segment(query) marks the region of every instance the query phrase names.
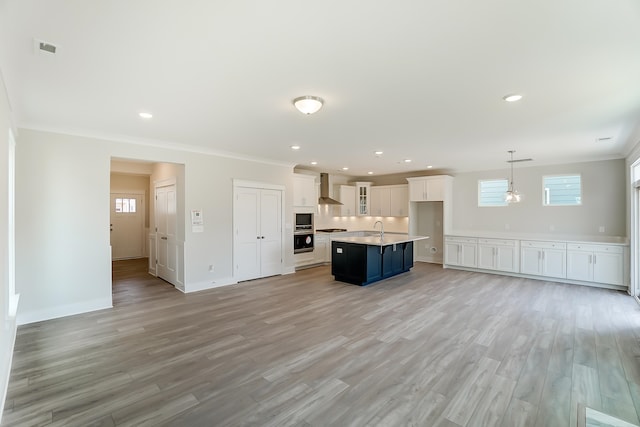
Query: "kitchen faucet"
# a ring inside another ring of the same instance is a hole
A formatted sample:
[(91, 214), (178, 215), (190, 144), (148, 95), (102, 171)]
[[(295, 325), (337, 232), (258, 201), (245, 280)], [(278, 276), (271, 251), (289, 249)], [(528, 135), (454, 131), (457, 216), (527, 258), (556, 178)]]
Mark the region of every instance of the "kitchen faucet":
[(382, 221), (379, 220), (375, 222), (373, 227), (375, 231), (375, 229), (377, 224), (379, 223), (381, 225), (380, 236), (381, 242), (384, 238), (384, 227)]

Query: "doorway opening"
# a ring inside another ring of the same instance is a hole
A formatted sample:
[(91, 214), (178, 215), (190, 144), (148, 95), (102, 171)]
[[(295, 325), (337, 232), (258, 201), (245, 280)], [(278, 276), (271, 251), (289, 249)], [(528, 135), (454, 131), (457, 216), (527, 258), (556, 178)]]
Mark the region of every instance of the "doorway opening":
[[(112, 158), (110, 176), (110, 234), (112, 261), (112, 278), (114, 271), (129, 261), (137, 266), (143, 263), (147, 266), (147, 273), (164, 280), (184, 292), (184, 220), (181, 227), (181, 218), (184, 219), (184, 192), (184, 165), (168, 163), (161, 163), (135, 159)], [(112, 281), (112, 292), (116, 291)]]

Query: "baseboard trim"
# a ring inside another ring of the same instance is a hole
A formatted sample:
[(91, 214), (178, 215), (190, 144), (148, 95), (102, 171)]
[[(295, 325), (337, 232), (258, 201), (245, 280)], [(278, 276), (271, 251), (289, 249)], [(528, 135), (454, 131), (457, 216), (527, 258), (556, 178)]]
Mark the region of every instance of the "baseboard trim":
[(188, 285), (185, 290), (178, 289), (186, 293), (198, 292), (202, 291), (216, 288), (230, 285), (237, 284), (237, 280), (230, 278), (224, 278), (220, 279), (216, 279), (215, 281), (208, 281), (200, 282)]
[(7, 351), (3, 351), (4, 354), (0, 355), (0, 387), (1, 392), (0, 397), (0, 422), (1, 424), (7, 394), (10, 375), (11, 371), (13, 354), (14, 350), (17, 331), (16, 310), (19, 302), (19, 295), (17, 295), (11, 300), (12, 304), (5, 322), (0, 341), (0, 348)]
[(74, 315), (105, 309), (113, 308), (111, 294), (108, 298), (104, 298), (72, 304), (58, 306), (41, 310), (34, 310), (21, 313), (19, 312), (17, 316), (17, 325), (22, 325)]
[(543, 276), (538, 276), (511, 272), (492, 270), (487, 270), (469, 267), (455, 266), (444, 264), (442, 268), (490, 274), (531, 279), (543, 281), (553, 282), (577, 285), (608, 289), (622, 291), (628, 291), (628, 286), (620, 285), (615, 285), (593, 282), (588, 282), (569, 279)]

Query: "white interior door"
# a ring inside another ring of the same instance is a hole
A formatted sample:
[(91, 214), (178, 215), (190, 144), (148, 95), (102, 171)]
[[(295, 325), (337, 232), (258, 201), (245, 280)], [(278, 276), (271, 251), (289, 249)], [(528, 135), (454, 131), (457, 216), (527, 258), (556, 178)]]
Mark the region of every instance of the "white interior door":
[(281, 201), (281, 192), (274, 190), (261, 190), (260, 219), (260, 224), (261, 248), (260, 253), (261, 277), (281, 274), (282, 258)]
[(174, 183), (169, 185), (158, 185), (155, 189), (155, 215), (156, 239), (157, 249), (156, 253), (157, 259), (156, 272), (157, 276), (175, 285), (177, 284), (177, 265), (178, 257), (176, 233), (177, 225), (177, 211), (176, 206), (177, 202), (176, 187)]
[(139, 258), (144, 257), (144, 215), (143, 194), (119, 193), (111, 193), (111, 211), (110, 215), (111, 227), (111, 237), (112, 259), (115, 260)]
[(260, 190), (253, 188), (239, 188), (236, 192), (236, 198), (234, 206), (235, 246), (235, 270), (238, 280), (247, 280), (260, 277), (260, 257), (261, 239), (259, 223), (260, 220), (257, 214), (260, 208)]

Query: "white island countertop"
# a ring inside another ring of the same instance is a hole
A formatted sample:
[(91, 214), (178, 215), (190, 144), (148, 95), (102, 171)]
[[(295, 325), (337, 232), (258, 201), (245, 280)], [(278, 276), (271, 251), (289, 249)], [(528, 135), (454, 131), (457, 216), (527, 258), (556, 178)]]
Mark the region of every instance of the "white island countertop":
[(331, 236), (332, 241), (378, 246), (384, 246), (420, 240), (429, 239), (429, 236), (421, 236), (397, 233), (385, 233), (382, 241), (379, 234), (363, 236), (346, 236), (342, 237), (338, 236)]

